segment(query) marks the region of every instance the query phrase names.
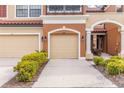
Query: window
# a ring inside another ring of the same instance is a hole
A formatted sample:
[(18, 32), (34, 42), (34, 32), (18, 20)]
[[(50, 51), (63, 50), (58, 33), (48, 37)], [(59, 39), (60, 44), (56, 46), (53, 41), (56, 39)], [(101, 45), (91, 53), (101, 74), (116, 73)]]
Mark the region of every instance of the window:
[(0, 5), (0, 17), (6, 17), (7, 15), (7, 10), (6, 5)]
[(104, 7), (106, 5), (88, 5), (88, 8), (99, 8), (100, 9)]
[(39, 17), (41, 14), (41, 6), (39, 5), (30, 5), (29, 7), (30, 9), (29, 14), (30, 12), (30, 17)]
[(81, 12), (81, 6), (79, 5), (64, 5), (66, 6), (62, 5), (51, 5), (47, 7), (49, 13), (50, 12), (56, 13), (56, 12), (58, 13), (61, 12), (59, 13), (66, 12), (64, 13), (69, 12)]
[(52, 12), (52, 11), (55, 12), (62, 12), (64, 9), (64, 7), (60, 5), (50, 5), (49, 7), (49, 11)]
[(117, 8), (117, 12), (122, 12), (122, 6), (121, 5), (117, 5), (116, 8)]
[(76, 12), (80, 12), (80, 6), (78, 5), (69, 5), (71, 6), (67, 5), (69, 6), (65, 6), (65, 11)]
[(88, 5), (88, 8), (96, 8), (96, 6), (94, 5)]
[(41, 14), (41, 6), (39, 5), (29, 5), (31, 6), (25, 5), (16, 5), (16, 17), (39, 17)]
[(28, 5), (17, 5), (16, 8), (16, 17), (28, 17)]
[(96, 5), (95, 4), (96, 8), (101, 9), (105, 6), (103, 5)]

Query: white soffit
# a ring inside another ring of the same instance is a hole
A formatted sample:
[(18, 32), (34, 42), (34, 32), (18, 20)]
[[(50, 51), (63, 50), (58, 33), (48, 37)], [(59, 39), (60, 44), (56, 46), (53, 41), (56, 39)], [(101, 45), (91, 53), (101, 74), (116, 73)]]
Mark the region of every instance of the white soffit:
[(41, 16), (41, 20), (42, 19), (44, 24), (71, 24), (69, 23), (74, 24), (76, 23), (77, 24), (82, 23), (86, 23), (87, 18), (88, 20), (89, 15), (48, 15), (44, 16)]

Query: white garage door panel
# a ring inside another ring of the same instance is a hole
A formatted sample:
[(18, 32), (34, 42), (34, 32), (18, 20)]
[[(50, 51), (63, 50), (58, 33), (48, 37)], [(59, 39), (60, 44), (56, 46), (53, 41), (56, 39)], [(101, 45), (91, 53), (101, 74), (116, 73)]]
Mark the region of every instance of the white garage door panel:
[(26, 54), (36, 51), (34, 50), (38, 50), (38, 36), (34, 35), (12, 35), (14, 36), (7, 35), (9, 36), (2, 35), (4, 36), (0, 35), (0, 57), (20, 57), (24, 55), (25, 54)]
[(51, 55), (50, 53), (51, 57), (52, 58), (78, 58), (78, 36), (76, 35), (51, 35)]

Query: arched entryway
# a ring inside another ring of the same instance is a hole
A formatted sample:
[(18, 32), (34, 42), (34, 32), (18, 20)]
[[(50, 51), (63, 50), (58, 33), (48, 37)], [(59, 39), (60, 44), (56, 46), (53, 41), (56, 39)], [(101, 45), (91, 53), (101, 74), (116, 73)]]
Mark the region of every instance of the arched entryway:
[[(87, 52), (88, 50), (87, 54), (89, 53), (93, 53), (91, 52), (92, 48), (101, 49), (103, 50), (101, 51), (109, 54), (114, 55), (122, 54), (124, 46), (123, 42), (122, 41), (124, 37), (123, 33), (124, 29), (123, 30), (124, 26), (122, 24), (116, 21), (110, 20), (102, 20), (104, 21), (99, 21), (94, 23), (94, 24), (91, 25), (91, 28), (88, 28), (87, 31), (87, 37), (90, 37), (90, 39), (87, 38), (87, 46), (89, 43), (90, 47), (88, 49), (87, 47)], [(95, 46), (94, 44), (95, 42)]]
[(80, 58), (80, 32), (76, 30), (67, 28), (59, 28), (61, 29), (56, 29), (49, 32), (48, 35), (48, 57), (51, 58), (59, 59), (63, 58), (61, 59), (66, 58)]
[(106, 53), (112, 55), (118, 55), (120, 53), (121, 43), (121, 39), (120, 28), (122, 28), (118, 25), (113, 23), (105, 22), (107, 23), (102, 23), (95, 26), (92, 32), (91, 37), (91, 47), (92, 53), (101, 52)]

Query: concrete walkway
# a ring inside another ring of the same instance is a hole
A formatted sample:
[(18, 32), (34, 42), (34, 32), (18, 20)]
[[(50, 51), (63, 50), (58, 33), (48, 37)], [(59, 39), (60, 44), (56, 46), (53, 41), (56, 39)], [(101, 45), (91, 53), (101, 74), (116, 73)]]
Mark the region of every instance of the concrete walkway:
[(13, 68), (17, 63), (19, 60), (19, 58), (0, 58), (0, 87), (14, 77), (17, 73), (15, 72), (13, 72)]
[(110, 80), (107, 79), (98, 71), (89, 63), (84, 60), (77, 60), (67, 59), (63, 60), (59, 59), (54, 59), (56, 60), (50, 60), (44, 69), (37, 82), (36, 81), (32, 87), (117, 87), (117, 86), (113, 84)]

